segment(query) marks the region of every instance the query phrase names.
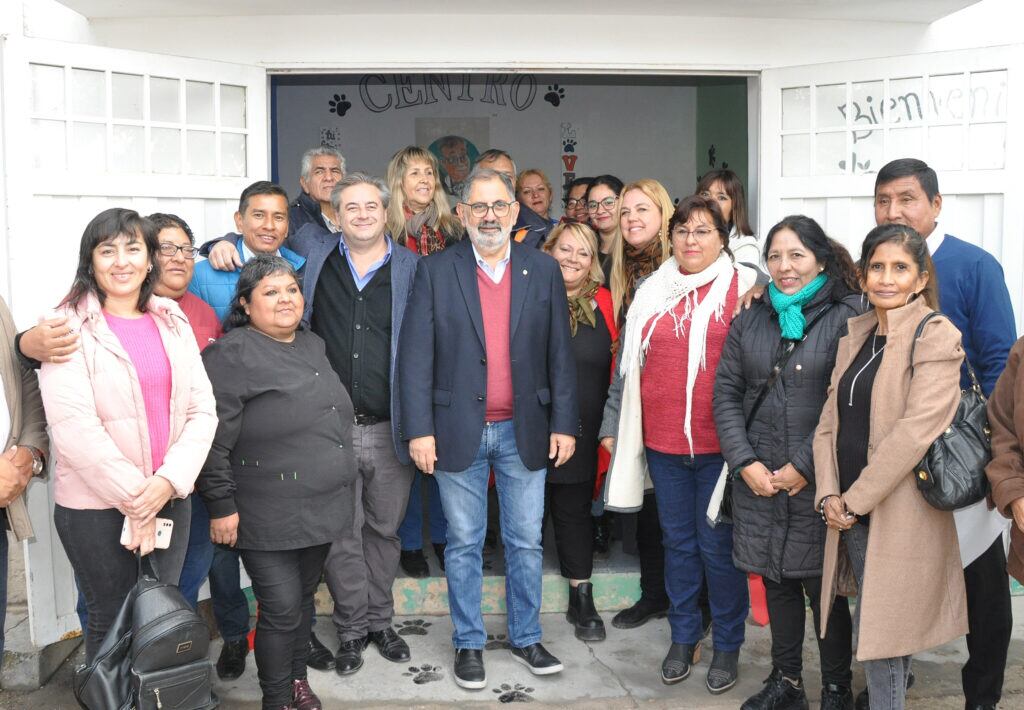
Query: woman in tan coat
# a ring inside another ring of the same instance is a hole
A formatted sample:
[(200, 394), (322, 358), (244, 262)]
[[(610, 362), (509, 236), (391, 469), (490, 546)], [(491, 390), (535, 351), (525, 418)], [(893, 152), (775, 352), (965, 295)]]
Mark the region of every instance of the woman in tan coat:
[(966, 602), (962, 569), (953, 515), (931, 507), (916, 488), (914, 470), (932, 442), (951, 422), (960, 399), (959, 374), (963, 356), (959, 331), (945, 318), (934, 319), (927, 324), (910, 360), (914, 334), (921, 320), (938, 306), (934, 268), (924, 239), (908, 226), (884, 225), (872, 230), (865, 239), (859, 264), (863, 289), (874, 309), (848, 321), (849, 333), (840, 340), (829, 395), (815, 436), (814, 453), (817, 495), (815, 503), (828, 525), (822, 583), (822, 619), (827, 619), (834, 595), (860, 592), (857, 611), (859, 629), (857, 656), (864, 664), (872, 710), (903, 709), (911, 654), (949, 641), (967, 632)]

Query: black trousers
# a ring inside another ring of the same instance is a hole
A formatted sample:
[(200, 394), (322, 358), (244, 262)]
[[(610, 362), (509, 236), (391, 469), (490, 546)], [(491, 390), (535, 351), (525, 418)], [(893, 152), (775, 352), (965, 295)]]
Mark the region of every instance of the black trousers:
[(966, 640), (970, 658), (962, 669), (962, 684), (967, 705), (995, 705), (1000, 700), (1012, 627), (1012, 610), (1003, 537), (999, 536), (988, 550), (964, 569), (968, 611), (969, 631)]
[[(54, 505), (54, 524), (73, 569), (77, 583), (85, 600), (88, 620), (85, 630), (86, 664), (91, 663), (115, 617), (138, 578), (138, 566), (135, 553), (127, 550), (119, 543), (125, 517), (116, 509), (74, 509)], [(190, 521), (190, 499), (172, 500), (158, 513), (158, 517), (174, 520), (170, 546), (164, 550), (154, 550), (150, 557), (154, 571), (161, 581), (177, 585), (188, 545)]]
[[(665, 577), (664, 562), (665, 552), (662, 540), (662, 532), (659, 520), (656, 498), (652, 489), (644, 494), (642, 509), (637, 514), (636, 537), (640, 566), (640, 576), (641, 596), (649, 602), (668, 609), (669, 601), (665, 585)], [(706, 592), (701, 595), (706, 597)]]
[(778, 583), (764, 577), (772, 640), (772, 664), (788, 678), (800, 678), (802, 674), (802, 653), (805, 634), (805, 595), (809, 599), (819, 651), (823, 685), (832, 683), (851, 689), (852, 641), (852, 623), (848, 600), (844, 597), (837, 597), (832, 606), (825, 638), (818, 637), (820, 618), (821, 577), (812, 577), (803, 579), (783, 579)]
[(545, 522), (549, 515), (552, 521), (561, 574), (565, 579), (586, 580), (591, 578), (593, 567), (593, 534), (591, 512), (594, 484), (593, 480), (579, 483), (545, 483)]
[(260, 685), (263, 695), (262, 708), (278, 710), (292, 701), (292, 680), (306, 678), (306, 662), (311, 624), (314, 613), (314, 595), (331, 544), (323, 544), (299, 549), (274, 551), (256, 550), (241, 550), (241, 556), (252, 582), (253, 591), (259, 606), (254, 652)]

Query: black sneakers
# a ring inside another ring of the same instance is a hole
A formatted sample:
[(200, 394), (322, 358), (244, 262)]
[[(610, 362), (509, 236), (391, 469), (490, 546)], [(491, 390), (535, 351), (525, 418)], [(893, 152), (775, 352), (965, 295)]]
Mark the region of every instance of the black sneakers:
[(854, 697), (850, 688), (831, 683), (829, 683), (822, 688), (821, 695), (821, 710), (854, 710)]
[(660, 604), (641, 597), (634, 605), (617, 613), (613, 618), (611, 624), (617, 628), (624, 629), (636, 628), (655, 618), (662, 618), (667, 617), (668, 603)]
[(771, 674), (765, 681), (762, 690), (745, 701), (740, 710), (808, 710), (809, 706), (804, 686), (799, 678), (791, 679), (784, 676), (782, 671), (778, 669), (773, 669)]
[(474, 649), (456, 649), (454, 665), (454, 677), (456, 684), (465, 689), (477, 690), (485, 688), (487, 683), (482, 651)]
[(556, 657), (551, 654), (538, 642), (523, 648), (511, 647), (510, 651), (512, 658), (525, 666), (535, 675), (549, 675), (563, 671), (563, 664)]
[(239, 678), (244, 672), (246, 665), (246, 658), (249, 652), (248, 638), (244, 637), (234, 641), (225, 641), (216, 664), (216, 670), (219, 678), (223, 680), (233, 680)]

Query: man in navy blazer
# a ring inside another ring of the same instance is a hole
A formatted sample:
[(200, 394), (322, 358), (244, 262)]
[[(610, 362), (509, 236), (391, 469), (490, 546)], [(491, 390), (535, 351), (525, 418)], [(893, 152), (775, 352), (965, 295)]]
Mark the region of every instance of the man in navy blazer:
[(398, 569), (400, 546), (397, 531), (405, 513), (414, 473), (405, 443), (399, 438), (400, 400), (395, 368), (399, 335), (418, 257), (410, 250), (394, 243), (385, 231), (389, 192), (382, 180), (358, 172), (348, 174), (334, 186), (331, 196), (342, 232), (332, 234), (310, 223), (288, 238), (307, 258), (303, 282), (304, 322), (325, 341), (328, 359), (351, 396), (355, 413), (353, 440), (359, 475), (354, 493), (358, 502), (355, 531), (333, 543), (325, 565), (325, 575), (335, 606), (333, 617), (341, 645), (335, 658), (311, 634), (313, 668), (333, 667), (341, 675), (353, 674), (363, 666), (362, 651), (371, 642), (384, 658), (399, 663), (410, 659), (409, 645), (394, 631), (392, 585)]
[(518, 210), (512, 180), (502, 172), (478, 167), (463, 184), (457, 211), (470, 237), (419, 261), (400, 339), (399, 377), (402, 412), (400, 431), (419, 470), (436, 476), (449, 526), (445, 562), (454, 632), (456, 684), (475, 690), (487, 686), (482, 657), (486, 636), (480, 607), (482, 584), (482, 547), (485, 533), (489, 471), (493, 468), (501, 512), (501, 525), (506, 558), (506, 596), (512, 657), (539, 675), (559, 672), (563, 665), (540, 645), (541, 538), (546, 468), (551, 458), (557, 466), (571, 458), (579, 428), (574, 358), (572, 354), (564, 284), (557, 263), (546, 253), (509, 241)]

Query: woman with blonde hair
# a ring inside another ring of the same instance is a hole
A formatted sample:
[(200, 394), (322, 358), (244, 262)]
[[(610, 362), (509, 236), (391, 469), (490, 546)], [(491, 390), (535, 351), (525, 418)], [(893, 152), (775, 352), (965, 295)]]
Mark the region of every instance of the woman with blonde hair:
[(397, 243), (404, 245), (423, 256), (439, 251), (462, 237), (463, 232), (460, 222), (452, 213), (441, 183), (437, 160), (431, 152), (417, 146), (407, 146), (394, 154), (387, 167), (386, 181), (392, 195), (387, 213), (388, 232)]
[(675, 208), (667, 191), (661, 183), (653, 179), (641, 179), (625, 186), (621, 191), (618, 202), (618, 226), (614, 235), (610, 255), (609, 283), (617, 320), (622, 321), (635, 292), (638, 281), (655, 271), (669, 255), (671, 250), (667, 226)]
[(517, 201), (524, 204), (545, 220), (557, 225), (557, 220), (550, 219), (550, 211), (553, 195), (552, 187), (548, 178), (540, 169), (530, 168), (520, 172), (516, 179), (515, 191)]

